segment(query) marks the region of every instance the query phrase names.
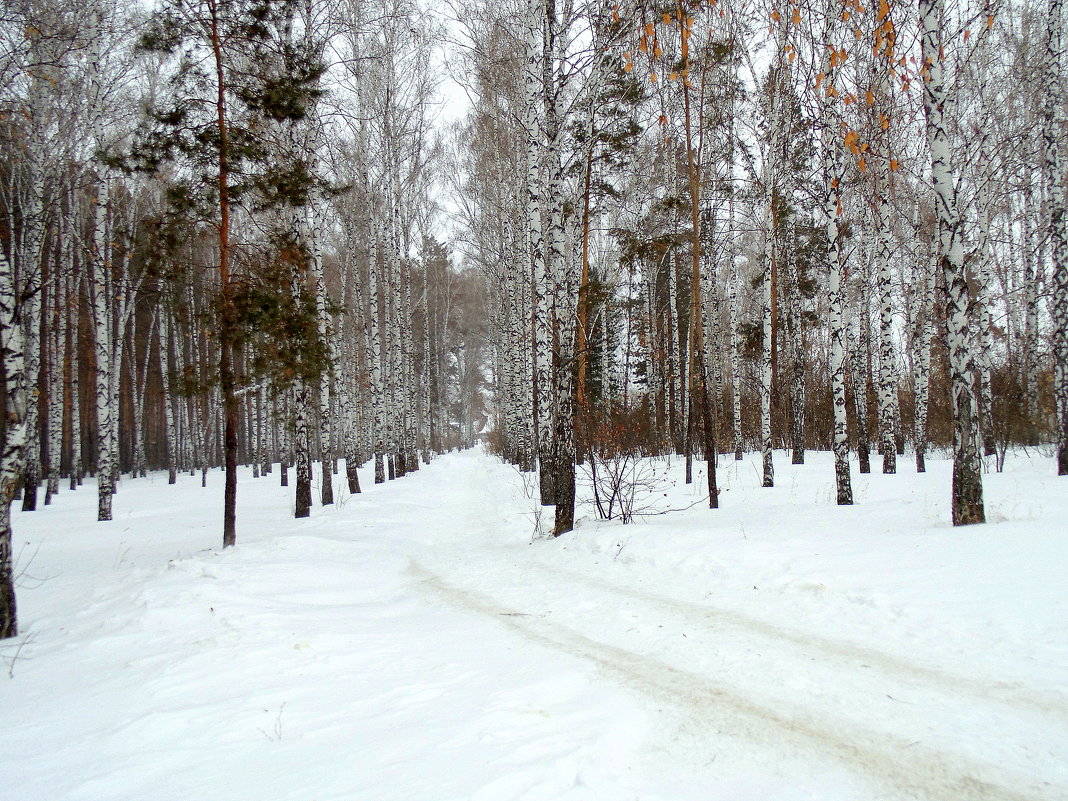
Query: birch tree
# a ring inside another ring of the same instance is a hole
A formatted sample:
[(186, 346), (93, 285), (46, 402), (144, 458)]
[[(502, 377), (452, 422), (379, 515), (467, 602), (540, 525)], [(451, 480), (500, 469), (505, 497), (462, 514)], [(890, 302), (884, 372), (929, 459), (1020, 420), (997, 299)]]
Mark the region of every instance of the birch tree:
[(1049, 232), (1053, 271), (1051, 312), (1053, 327), (1054, 389), (1056, 416), (1055, 431), (1058, 475), (1068, 475), (1068, 196), (1066, 192), (1061, 142), (1067, 118), (1062, 74), (1064, 51), (1064, 13), (1062, 0), (1049, 0), (1047, 20), (1045, 87), (1046, 102), (1043, 108), (1044, 170), (1050, 198)]
[(938, 230), (938, 259), (945, 281), (947, 296), (948, 345), (951, 375), (951, 391), (954, 420), (953, 453), (952, 521), (955, 526), (985, 522), (980, 458), (976, 435), (978, 422), (973, 393), (974, 377), (972, 356), (969, 351), (968, 314), (969, 291), (964, 270), (961, 220), (957, 205), (957, 185), (950, 161), (951, 156), (946, 125), (945, 108), (948, 98), (944, 65), (943, 0), (919, 0), (921, 39), (923, 98), (927, 137), (931, 158), (931, 179), (935, 195)]
[[(836, 497), (838, 505), (851, 505), (853, 501), (850, 472), (846, 398), (846, 333), (843, 311), (843, 241), (840, 220), (842, 216), (845, 173), (834, 109), (838, 57), (831, 44), (826, 68), (817, 81), (816, 89), (820, 97), (824, 181), (826, 190), (824, 213), (826, 218), (826, 256), (828, 272), (828, 304), (831, 345), (830, 362), (831, 395), (833, 423), (832, 444), (835, 465)], [(824, 29), (824, 41), (833, 42), (839, 3), (835, 0), (829, 0)]]

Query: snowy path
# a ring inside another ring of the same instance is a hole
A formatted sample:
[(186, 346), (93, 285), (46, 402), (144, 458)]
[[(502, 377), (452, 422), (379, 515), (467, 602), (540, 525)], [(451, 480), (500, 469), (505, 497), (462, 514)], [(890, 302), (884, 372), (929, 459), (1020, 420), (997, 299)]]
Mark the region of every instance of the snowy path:
[[(92, 489), (62, 495), (53, 507), (15, 519), (24, 554), (36, 553), (20, 598), (27, 637), (9, 678), (0, 679), (0, 735), (16, 745), (0, 757), (1, 799), (289, 799), (504, 800), (883, 799), (1051, 801), (1068, 797), (1068, 642), (1057, 523), (1067, 511), (1058, 486), (1030, 468), (990, 479), (991, 506), (1011, 519), (965, 539), (930, 518), (940, 478), (871, 477), (866, 509), (836, 510), (820, 503), (821, 465), (785, 474), (779, 497), (747, 486), (745, 470), (726, 475), (730, 503), (711, 529), (707, 510), (696, 509), (627, 528), (588, 520), (562, 541), (531, 541), (533, 507), (514, 472), (474, 452), (443, 457), (413, 476), (368, 491), (300, 523), (289, 519), (291, 501), (273, 477), (242, 480), (238, 549), (215, 552), (218, 486), (202, 490), (190, 479), (172, 489), (158, 478), (123, 485), (113, 527), (91, 523)], [(1031, 493), (1025, 521), (1012, 521), (1021, 486)], [(780, 511), (757, 511), (748, 500), (783, 497)]]
[[(908, 663), (890, 655), (815, 638), (796, 652), (771, 656), (767, 652), (804, 643), (803, 636), (725, 613), (750, 656), (758, 661), (750, 673), (724, 667), (722, 658), (699, 671), (677, 667), (701, 662), (705, 646), (685, 650), (699, 652), (665, 658), (661, 637), (628, 636), (626, 649), (604, 641), (604, 617), (585, 611), (584, 629), (598, 631), (601, 640), (546, 620), (549, 615), (518, 612), (477, 592), (456, 588), (416, 564), (412, 572), (434, 591), (454, 603), (483, 615), (503, 617), (502, 623), (533, 642), (583, 658), (602, 669), (607, 676), (656, 701), (673, 706), (692, 723), (720, 735), (745, 739), (755, 745), (808, 750), (815, 759), (830, 758), (918, 799), (1060, 799), (1024, 774), (997, 769), (997, 759), (989, 765), (951, 753), (933, 750), (908, 737), (929, 729), (932, 708), (945, 720), (951, 711), (955, 736), (969, 738), (973, 726), (985, 725), (986, 710), (975, 709), (976, 699), (999, 701), (1034, 718), (1014, 732), (1023, 749), (1065, 725), (1063, 699), (1035, 698), (1003, 684), (987, 685)], [(655, 628), (686, 628), (695, 633), (723, 634), (722, 614), (662, 597), (610, 589), (633, 610), (635, 600), (654, 602), (631, 617), (661, 621)], [(833, 687), (834, 704), (869, 715), (874, 701), (883, 706), (879, 693), (892, 687), (898, 695), (884, 698), (913, 707), (908, 726), (903, 726), (899, 711), (883, 713), (896, 719), (900, 735), (887, 731), (888, 727), (828, 714), (828, 692), (812, 692), (813, 687)], [(1055, 759), (1064, 759), (1067, 742), (1062, 741)], [(780, 698), (768, 700), (774, 687), (784, 690)], [(1002, 719), (998, 738), (1007, 737)], [(955, 697), (961, 691), (972, 697)]]

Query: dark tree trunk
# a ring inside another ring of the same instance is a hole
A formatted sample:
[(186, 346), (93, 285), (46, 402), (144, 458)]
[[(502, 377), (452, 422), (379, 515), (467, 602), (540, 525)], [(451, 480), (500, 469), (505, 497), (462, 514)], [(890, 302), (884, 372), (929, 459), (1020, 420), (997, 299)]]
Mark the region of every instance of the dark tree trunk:
[(295, 419), (294, 446), (296, 483), (295, 506), (295, 518), (309, 517), (312, 503), (311, 480), (311, 465), (308, 444), (308, 427), (307, 420), (309, 391), (305, 381), (299, 381), (295, 406)]
[(331, 460), (324, 458), (321, 463), (321, 475), (322, 479), (321, 496), (321, 505), (325, 506), (333, 504), (333, 470), (331, 464)]
[(18, 635), (16, 601), (13, 570), (12, 535), (10, 520), (10, 501), (0, 499), (0, 640)]
[(556, 495), (555, 514), (553, 533), (554, 538), (573, 530), (576, 492), (575, 465), (574, 455), (569, 458), (562, 456), (556, 459), (557, 471), (554, 482)]
[(358, 466), (355, 458), (348, 458), (346, 461), (346, 474), (350, 494), (357, 494), (361, 493), (361, 489), (359, 481), (358, 470)]
[(235, 316), (230, 275), (230, 245), (229, 148), (225, 98), (226, 83), (217, 5), (213, 0), (210, 4), (211, 16), (211, 40), (217, 83), (216, 111), (219, 130), (219, 147), (218, 178), (220, 221), (219, 227), (221, 314), (219, 330), (220, 364), (220, 386), (222, 395), (224, 416), (224, 461), (225, 467), (223, 548), (230, 547), (236, 544), (237, 438), (238, 400), (235, 396), (233, 357)]
[[(37, 510), (38, 489), (40, 480), (37, 463), (31, 464), (27, 463), (23, 471), (23, 482), (22, 511), (27, 512)], [(35, 436), (35, 432), (30, 431), (27, 436)]]

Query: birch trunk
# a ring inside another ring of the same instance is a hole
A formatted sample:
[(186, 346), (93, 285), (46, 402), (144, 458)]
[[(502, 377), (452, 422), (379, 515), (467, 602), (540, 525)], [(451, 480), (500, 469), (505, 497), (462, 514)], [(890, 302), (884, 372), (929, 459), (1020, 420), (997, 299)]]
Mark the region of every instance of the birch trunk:
[[(38, 485), (40, 480), (40, 433), (39, 428), (40, 396), (39, 389), (41, 360), (39, 343), (41, 326), (43, 263), (46, 259), (46, 149), (46, 93), (53, 80), (43, 70), (29, 80), (27, 154), (28, 186), (25, 198), (24, 223), (21, 246), (17, 251), (21, 302), (17, 312), (22, 326), (23, 366), (27, 395), (25, 402), (25, 440), (22, 451), (22, 511), (34, 511), (37, 506)], [(46, 63), (50, 56), (39, 50), (39, 42), (34, 41), (32, 47), (35, 57)]]
[(762, 486), (766, 488), (774, 487), (773, 443), (772, 439), (771, 398), (773, 375), (773, 346), (772, 295), (775, 224), (774, 191), (772, 183), (773, 179), (770, 166), (765, 168), (765, 211), (766, 215), (763, 236), (763, 255), (761, 268), (761, 300), (762, 346), (759, 389), (760, 397), (760, 431), (762, 455)]
[(170, 365), (169, 350), (171, 341), (169, 318), (170, 311), (165, 307), (159, 312), (159, 323), (157, 328), (158, 344), (161, 374), (162, 400), (164, 411), (167, 452), (168, 474), (168, 484), (175, 484), (177, 475), (177, 441), (173, 403), (170, 384)]
[(113, 429), (112, 382), (112, 319), (109, 287), (110, 251), (108, 245), (107, 222), (110, 187), (108, 177), (103, 174), (98, 178), (94, 201), (90, 264), (91, 300), (90, 304), (94, 338), (97, 447), (98, 521), (110, 521), (112, 517), (112, 497), (114, 493), (114, 472), (111, 439)]
[(379, 228), (376, 220), (369, 250), (368, 283), (369, 303), (369, 359), (373, 412), (373, 422), (372, 431), (374, 467), (374, 484), (385, 483), (384, 460), (385, 451), (384, 432), (385, 421), (384, 416), (385, 406), (382, 376), (382, 351), (379, 288)]
[(783, 118), (780, 85), (785, 38), (784, 28), (780, 25), (777, 35), (778, 64), (769, 72), (766, 103), (766, 115), (769, 131), (764, 168), (764, 195), (762, 204), (765, 217), (763, 236), (762, 282), (762, 354), (760, 374), (760, 425), (763, 473), (762, 486), (766, 488), (774, 487), (773, 450), (771, 408), (775, 361), (774, 320), (774, 290), (781, 188), (779, 175), (783, 165), (778, 163), (781, 151)]
[(787, 238), (788, 248), (786, 268), (790, 293), (789, 302), (789, 331), (792, 367), (791, 382), (791, 430), (792, 464), (804, 464), (805, 450), (806, 360), (803, 314), (803, 305), (797, 264), (796, 251), (798, 246), (793, 215), (791, 215), (787, 225)]
[(575, 456), (572, 363), (574, 355), (578, 281), (566, 262), (565, 253), (570, 252), (564, 207), (568, 200), (565, 193), (561, 140), (564, 134), (561, 89), (558, 85), (557, 67), (561, 42), (555, 0), (546, 0), (545, 48), (543, 62), (543, 98), (545, 110), (545, 126), (548, 220), (549, 224), (546, 253), (546, 271), (553, 291), (552, 306), (553, 361), (552, 392), (554, 398), (553, 485), (555, 509), (554, 537), (573, 530), (575, 497)]
[(897, 388), (896, 383), (896, 365), (893, 336), (891, 254), (890, 233), (890, 170), (888, 166), (880, 168), (877, 189), (876, 205), (877, 215), (876, 250), (879, 312), (878, 361), (878, 417), (880, 449), (883, 457), (882, 472), (887, 475), (896, 473), (896, 445), (895, 432)]
[(1044, 169), (1049, 191), (1050, 219), (1049, 223), (1051, 260), (1053, 268), (1051, 315), (1053, 327), (1054, 389), (1056, 416), (1055, 430), (1058, 475), (1068, 475), (1068, 229), (1068, 200), (1061, 154), (1061, 142), (1066, 122), (1065, 99), (1063, 86), (1064, 16), (1062, 0), (1049, 0), (1048, 8), (1045, 82), (1046, 102), (1043, 108), (1043, 128), (1045, 152)]
[(23, 341), (19, 321), (18, 296), (13, 269), (2, 248), (0, 248), (0, 356), (4, 373), (4, 417), (2, 450), (0, 454), (0, 640), (18, 635), (10, 507), (19, 478), (23, 450), (26, 439), (26, 394)]
[[(1039, 412), (1039, 377), (1038, 338), (1039, 284), (1036, 263), (1037, 250), (1031, 228), (1032, 193), (1030, 180), (1024, 180), (1023, 207), (1021, 215), (1021, 242), (1019, 248), (1022, 271), (1024, 305), (1022, 343), (1022, 379), (1025, 395), (1025, 406), (1029, 430), (1034, 431)], [(1037, 438), (1032, 435), (1028, 444), (1037, 444)]]
[[(826, 222), (828, 277), (828, 312), (831, 343), (830, 364), (833, 427), (832, 444), (835, 466), (837, 505), (853, 505), (849, 459), (849, 443), (847, 423), (846, 378), (846, 350), (842, 290), (843, 254), (841, 229), (839, 221), (843, 210), (843, 158), (839, 146), (834, 114), (832, 89), (835, 81), (835, 68), (829, 65), (825, 74), (826, 84), (821, 93), (821, 128), (826, 192), (824, 211)], [(835, 3), (831, 2), (824, 39), (829, 40), (834, 24), (830, 21), (835, 11)]]
[(388, 235), (384, 266), (385, 292), (383, 299), (385, 310), (385, 376), (387, 407), (386, 422), (387, 438), (386, 451), (388, 456), (387, 477), (389, 481), (396, 480), (401, 434), (398, 400), (400, 372), (398, 297), (398, 247), (396, 231), (397, 209), (393, 201), (395, 194), (391, 183), (387, 188), (387, 229)]
[[(864, 271), (856, 277), (860, 287), (857, 293), (857, 306), (854, 317), (853, 352), (850, 362), (853, 387), (856, 418), (856, 435), (859, 474), (870, 474), (869, 392), (870, 326), (870, 305), (868, 295), (868, 270)], [(866, 265), (866, 260), (862, 257), (861, 262)]]
[(293, 449), (295, 460), (295, 479), (296, 483), (295, 504), (295, 518), (309, 517), (312, 503), (311, 476), (311, 464), (309, 452), (309, 436), (308, 415), (310, 390), (304, 379), (298, 379), (293, 397), (294, 403), (294, 426)]
[(524, 72), (524, 124), (527, 143), (526, 208), (529, 237), (528, 246), (532, 264), (534, 303), (533, 327), (534, 349), (534, 415), (537, 427), (536, 450), (538, 459), (540, 500), (543, 505), (552, 505), (555, 501), (553, 454), (553, 398), (551, 341), (552, 311), (551, 279), (548, 270), (548, 256), (542, 229), (542, 168), (545, 134), (538, 115), (539, 105), (543, 105), (545, 86), (542, 79), (545, 45), (543, 34), (547, 12), (545, 0), (529, 0), (527, 7), (526, 34), (524, 42), (525, 67)]
[(992, 150), (994, 122), (986, 94), (988, 81), (987, 68), (990, 57), (992, 27), (998, 14), (999, 0), (986, 0), (982, 13), (983, 23), (979, 25), (978, 43), (971, 57), (975, 68), (973, 90), (980, 99), (980, 133), (977, 151), (978, 182), (976, 202), (977, 206), (978, 235), (975, 251), (976, 266), (975, 270), (978, 286), (973, 308), (978, 342), (978, 371), (979, 421), (984, 455), (994, 455), (996, 451), (994, 438), (992, 381), (993, 367), (993, 316), (991, 308), (994, 301), (994, 244), (991, 238), (993, 207), (991, 185), (994, 180), (994, 170), (996, 155)]
[(63, 433), (64, 395), (63, 373), (65, 360), (66, 328), (67, 319), (64, 275), (69, 269), (69, 265), (64, 263), (69, 231), (64, 217), (56, 250), (60, 254), (51, 278), (51, 322), (48, 340), (47, 378), (48, 429), (46, 457), (47, 471), (47, 482), (45, 498), (45, 505), (49, 504), (53, 496), (59, 492), (60, 468)]
[[(347, 337), (346, 344), (347, 357), (344, 370), (342, 404), (345, 411), (345, 443), (346, 477), (350, 494), (361, 493), (358, 470), (361, 460), (360, 435), (362, 404), (358, 386), (358, 378), (361, 374), (360, 349), (357, 344), (359, 330), (356, 322), (346, 328)], [(344, 289), (345, 307), (352, 310), (359, 310), (358, 319), (364, 318), (359, 268), (351, 257), (343, 273), (346, 277)], [(355, 251), (350, 242), (349, 253)]]
[(920, 319), (917, 321), (914, 387), (915, 403), (914, 440), (917, 473), (924, 473), (926, 468), (925, 461), (928, 439), (928, 413), (930, 384), (931, 350), (934, 327), (933, 323), (934, 311), (934, 267), (929, 256), (924, 261), (921, 278), (918, 283), (921, 296), (918, 306)]
[[(282, 410), (281, 415), (282, 424), (279, 431), (280, 469), (280, 487), (287, 487), (289, 483), (289, 471), (292, 460), (292, 419), (289, 412), (291, 392), (285, 392), (280, 394)], [(275, 400), (275, 415), (278, 419), (278, 396)]]
[(65, 369), (69, 369), (71, 437), (70, 444), (70, 489), (75, 490), (82, 482), (84, 467), (82, 455), (81, 386), (80, 369), (80, 359), (76, 357), (79, 342), (80, 318), (79, 290), (81, 282), (80, 260), (75, 259), (73, 247), (73, 237), (69, 237), (71, 251), (68, 261), (73, 266), (65, 277), (69, 311), (69, 322), (67, 328), (66, 350), (68, 357)]
[(307, 235), (306, 241), (310, 255), (309, 263), (315, 290), (317, 329), (320, 340), (328, 348), (329, 364), (323, 371), (319, 383), (320, 439), (321, 461), (321, 505), (333, 505), (333, 422), (331, 411), (331, 369), (336, 360), (336, 354), (332, 342), (321, 248), (322, 227), (318, 208), (313, 200), (305, 210), (305, 228)]
[[(733, 258), (733, 270), (728, 279), (728, 300), (731, 352), (730, 356), (732, 397), (732, 442), (735, 461), (741, 461), (743, 457), (743, 445), (741, 429), (741, 408), (742, 404), (741, 365), (742, 335), (739, 328), (738, 301), (738, 288), (748, 262), (745, 256), (738, 255)], [(733, 210), (733, 197), (730, 204)]]
[(947, 288), (948, 345), (950, 360), (952, 402), (954, 418), (954, 456), (952, 502), (952, 521), (954, 526), (985, 522), (980, 458), (976, 444), (977, 417), (973, 402), (974, 378), (969, 343), (967, 314), (969, 294), (964, 270), (960, 215), (957, 206), (955, 178), (951, 169), (949, 141), (944, 119), (944, 111), (947, 101), (943, 64), (944, 55), (942, 33), (943, 0), (919, 0), (922, 33), (923, 101), (932, 166), (932, 182), (935, 194), (938, 223), (938, 255)]

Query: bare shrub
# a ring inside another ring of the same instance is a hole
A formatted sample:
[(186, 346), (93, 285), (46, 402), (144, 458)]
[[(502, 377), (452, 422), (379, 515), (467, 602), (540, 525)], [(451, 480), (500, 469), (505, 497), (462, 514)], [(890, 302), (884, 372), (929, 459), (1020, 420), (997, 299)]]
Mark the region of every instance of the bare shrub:
[(656, 504), (658, 499), (663, 497), (668, 478), (666, 465), (646, 456), (648, 433), (636, 415), (620, 411), (598, 416), (586, 415), (582, 422), (583, 469), (592, 491), (594, 504), (600, 519), (618, 519), (627, 525), (636, 517), (660, 512)]

